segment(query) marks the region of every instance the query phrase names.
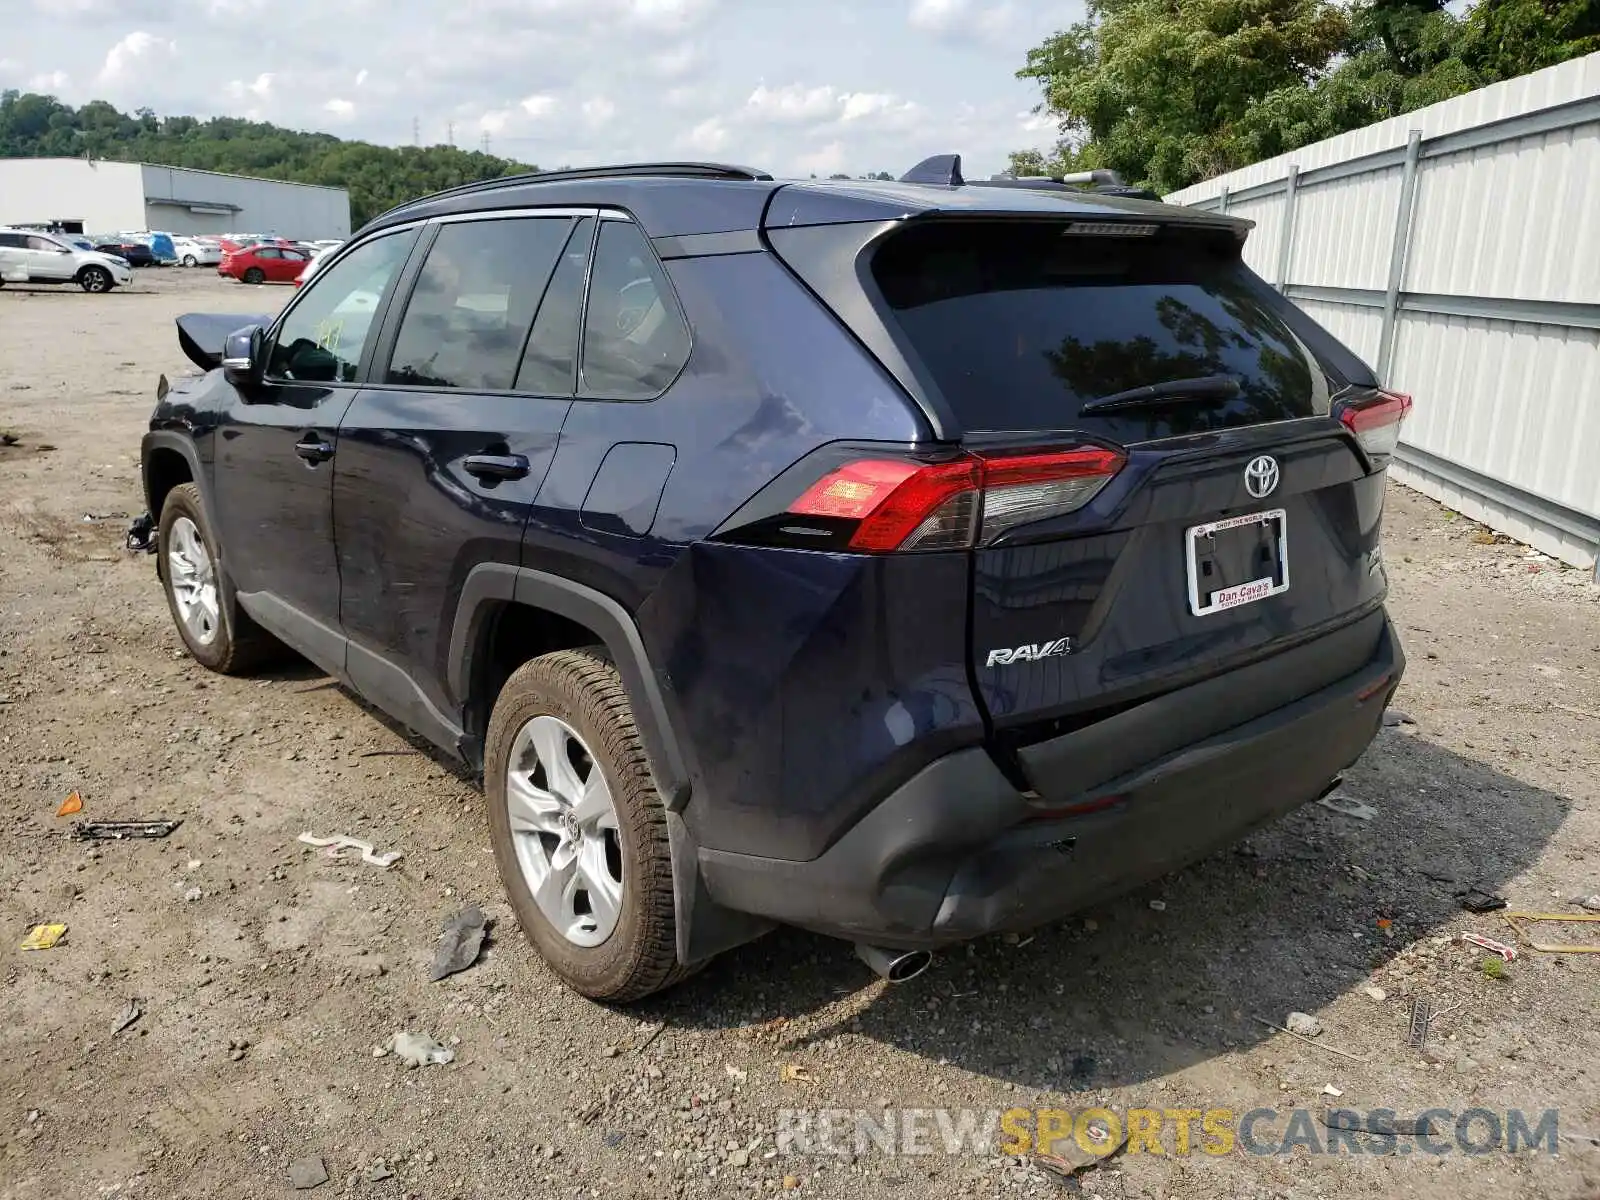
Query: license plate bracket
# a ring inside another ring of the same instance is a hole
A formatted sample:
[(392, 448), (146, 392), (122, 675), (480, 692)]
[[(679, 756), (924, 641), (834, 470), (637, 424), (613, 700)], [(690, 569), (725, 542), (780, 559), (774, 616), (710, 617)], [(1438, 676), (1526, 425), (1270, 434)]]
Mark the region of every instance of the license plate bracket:
[(1286, 509), (1275, 509), (1193, 526), (1186, 530), (1185, 552), (1190, 611), (1195, 616), (1204, 616), (1253, 603), (1288, 590)]

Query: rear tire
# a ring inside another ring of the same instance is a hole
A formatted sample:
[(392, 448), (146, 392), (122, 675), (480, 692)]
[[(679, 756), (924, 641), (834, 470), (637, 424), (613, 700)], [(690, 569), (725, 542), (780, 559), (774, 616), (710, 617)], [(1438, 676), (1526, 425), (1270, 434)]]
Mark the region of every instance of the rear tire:
[(252, 267), (245, 271), (242, 277), (243, 282), (249, 284), (261, 284), (265, 279), (264, 273), (260, 268)]
[(163, 504), (158, 529), (158, 569), (174, 623), (188, 653), (203, 666), (222, 674), (241, 674), (284, 655), (284, 646), (254, 623), (232, 599), (223, 585), (221, 554), (207, 520), (198, 487), (191, 482), (172, 488)]
[(97, 294), (108, 292), (115, 286), (110, 274), (105, 268), (91, 265), (85, 267), (78, 273), (77, 281), (84, 292)]
[[(549, 653), (525, 663), (510, 676), (495, 703), (486, 740), (484, 774), (491, 842), (502, 881), (522, 929), (554, 973), (573, 990), (596, 1001), (629, 1002), (665, 988), (694, 973), (677, 964), (674, 896), (665, 809), (657, 792), (620, 675), (601, 649)], [(530, 730), (542, 728), (558, 732), (571, 783), (588, 790), (597, 771), (611, 815), (597, 820), (609, 841), (596, 838), (583, 807), (548, 806), (550, 831), (536, 832), (528, 819), (527, 796), (550, 798), (566, 790), (543, 769), (543, 753), (530, 754)], [(567, 929), (559, 928), (535, 897), (526, 862), (555, 863), (569, 845), (578, 871), (571, 885), (553, 889), (570, 897)], [(602, 903), (587, 900), (585, 864), (620, 874), (620, 898), (612, 927)], [(517, 830), (508, 796), (516, 773)], [(577, 824), (580, 831), (570, 842), (559, 831)], [(599, 944), (584, 945), (611, 926)], [(585, 909), (596, 917), (585, 932)]]

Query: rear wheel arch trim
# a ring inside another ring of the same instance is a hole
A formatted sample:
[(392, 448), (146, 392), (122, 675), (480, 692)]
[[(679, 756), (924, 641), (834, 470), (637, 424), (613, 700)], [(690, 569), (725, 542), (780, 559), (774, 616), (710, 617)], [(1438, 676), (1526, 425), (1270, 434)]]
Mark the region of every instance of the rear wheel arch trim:
[(487, 622), (497, 606), (508, 602), (550, 612), (593, 630), (614, 661), (634, 710), (634, 717), (649, 756), (656, 785), (669, 812), (680, 813), (689, 800), (690, 785), (681, 750), (670, 721), (663, 696), (633, 618), (622, 605), (608, 595), (559, 576), (498, 562), (475, 565), (464, 580), (451, 631), (447, 667), (449, 691), (464, 705), (470, 695), (475, 658), (482, 646)]

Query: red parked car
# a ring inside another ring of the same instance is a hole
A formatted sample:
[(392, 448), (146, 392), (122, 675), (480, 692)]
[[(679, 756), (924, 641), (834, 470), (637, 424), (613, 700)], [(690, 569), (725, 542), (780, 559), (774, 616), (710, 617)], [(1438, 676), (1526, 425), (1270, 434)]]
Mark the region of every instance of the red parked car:
[(225, 249), (217, 269), (219, 275), (236, 278), (245, 283), (257, 284), (264, 282), (293, 282), (310, 260), (310, 255), (298, 249), (278, 245), (258, 244), (230, 251)]

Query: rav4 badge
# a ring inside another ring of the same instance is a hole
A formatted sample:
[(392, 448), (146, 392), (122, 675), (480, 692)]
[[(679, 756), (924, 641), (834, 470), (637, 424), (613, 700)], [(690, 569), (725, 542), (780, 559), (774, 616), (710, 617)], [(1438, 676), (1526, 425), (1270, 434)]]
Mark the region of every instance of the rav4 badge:
[(1026, 644), (1015, 648), (990, 650), (987, 657), (986, 667), (1036, 661), (1047, 658), (1071, 653), (1071, 637), (1063, 637), (1058, 639), (1040, 644)]

